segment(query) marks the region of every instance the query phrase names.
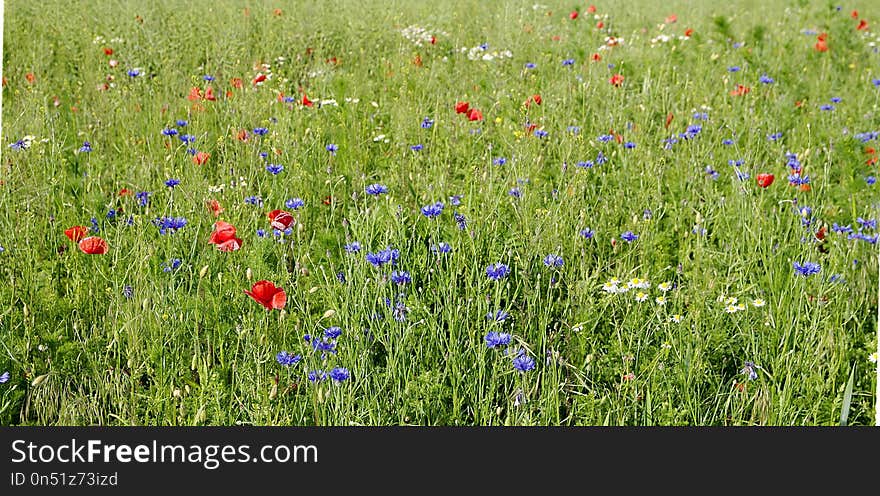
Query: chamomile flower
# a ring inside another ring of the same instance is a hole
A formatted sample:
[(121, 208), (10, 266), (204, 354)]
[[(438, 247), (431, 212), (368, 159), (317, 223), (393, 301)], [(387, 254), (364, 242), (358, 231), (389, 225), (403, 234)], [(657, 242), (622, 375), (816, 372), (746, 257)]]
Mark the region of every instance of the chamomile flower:
[(632, 278), (627, 284), (628, 288), (648, 289), (650, 286), (650, 282), (646, 280), (638, 278)]
[(735, 313), (739, 310), (737, 306), (735, 305), (729, 304), (725, 306), (725, 312), (728, 313)]
[(766, 305), (766, 304), (765, 300), (758, 298), (757, 298), (752, 301), (753, 306), (758, 307), (762, 307)]
[(619, 287), (611, 281), (608, 281), (602, 285), (602, 290), (609, 293), (615, 293)]
[(669, 321), (675, 323), (679, 323), (683, 320), (683, 316), (680, 314), (673, 314), (673, 315), (669, 317)]
[(877, 363), (878, 358), (878, 354), (876, 351), (868, 356), (868, 360), (872, 363)]
[(648, 294), (642, 291), (639, 291), (635, 296), (635, 300), (638, 302), (643, 302), (647, 300), (648, 296)]
[(666, 297), (661, 295), (655, 298), (655, 302), (659, 305), (665, 305), (667, 301)]
[(724, 303), (726, 305), (733, 306), (737, 305), (738, 301), (738, 297), (729, 297), (725, 298)]
[(667, 292), (673, 289), (673, 284), (667, 281), (667, 282), (660, 283), (658, 286), (658, 289), (663, 292)]

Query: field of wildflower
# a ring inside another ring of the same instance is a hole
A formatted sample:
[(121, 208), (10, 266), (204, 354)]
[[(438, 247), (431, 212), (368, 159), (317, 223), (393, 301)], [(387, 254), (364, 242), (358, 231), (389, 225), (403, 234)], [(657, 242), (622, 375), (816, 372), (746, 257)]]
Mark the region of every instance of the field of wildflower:
[(383, 1), (112, 2), (89, 6), (80, 0), (9, 1), (4, 8), (0, 201), (0, 425), (874, 425), (877, 381), (878, 247), (880, 124), (880, 6), (871, 2), (772, 1), (626, 2), (437, 0), (433, 2)]

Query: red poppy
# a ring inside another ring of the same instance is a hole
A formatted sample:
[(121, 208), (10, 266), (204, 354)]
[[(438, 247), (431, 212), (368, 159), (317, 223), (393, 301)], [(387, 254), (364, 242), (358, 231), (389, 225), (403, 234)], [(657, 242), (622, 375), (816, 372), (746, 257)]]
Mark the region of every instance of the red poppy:
[(323, 204), (326, 205), (331, 205), (332, 203), (332, 196), (328, 195), (322, 201)]
[(483, 119), (483, 115), (481, 111), (473, 108), (472, 108), (467, 112), (467, 117), (469, 121), (482, 121)]
[(815, 233), (815, 237), (820, 241), (823, 241), (825, 238), (827, 234), (827, 229), (824, 225)]
[(569, 13), (569, 18), (573, 20), (577, 19), (577, 18), (579, 14), (577, 11), (573, 11)]
[(64, 232), (69, 239), (74, 242), (78, 242), (85, 238), (88, 232), (88, 228), (81, 226), (77, 225), (67, 229)]
[(675, 14), (670, 14), (670, 15), (666, 17), (665, 22), (667, 24), (669, 24), (677, 22), (677, 15)]
[(859, 16), (859, 14), (857, 10), (853, 10), (851, 13), (851, 17), (854, 19), (857, 19)]
[(202, 99), (202, 94), (201, 89), (197, 87), (193, 87), (190, 91), (188, 97), (187, 95), (188, 100), (193, 101), (197, 101)]
[(761, 188), (766, 188), (772, 184), (775, 178), (774, 174), (765, 173), (761, 173), (756, 176), (757, 183)]
[(218, 200), (213, 199), (206, 201), (206, 206), (209, 208), (215, 217), (220, 216), (218, 215), (224, 211)]
[(209, 241), (210, 244), (215, 244), (220, 251), (227, 252), (235, 251), (241, 248), (242, 240), (236, 237), (236, 228), (232, 225), (223, 221), (217, 221), (214, 225), (214, 230), (211, 234)]
[(281, 210), (277, 209), (268, 213), (267, 215), (270, 221), (271, 226), (276, 229), (281, 230), (287, 229), (291, 224), (295, 223), (295, 220), (292, 215), (288, 212)]
[(684, 35), (686, 37), (691, 37), (694, 31), (692, 28), (689, 28), (685, 30)]
[(266, 280), (261, 280), (254, 283), (250, 291), (246, 290), (244, 292), (266, 308), (267, 310), (278, 309), (283, 309), (286, 304), (286, 294), (282, 288), (276, 287), (274, 283)]
[(311, 107), (315, 104), (310, 100), (309, 99), (305, 93), (303, 93), (301, 104), (307, 107)]
[(103, 47), (103, 53), (107, 56), (109, 56), (113, 54), (114, 53), (113, 49), (109, 47), (105, 47), (104, 49)]
[(225, 93), (225, 97), (228, 99), (230, 99), (233, 97), (233, 93), (231, 90), (227, 90)]
[(108, 250), (108, 243), (103, 239), (96, 236), (89, 236), (80, 240), (78, 244), (80, 250), (87, 254), (105, 254)]
[(199, 165), (203, 165), (209, 159), (210, 155), (208, 153), (200, 151), (193, 156), (192, 160), (194, 164)]
[(246, 129), (240, 129), (237, 134), (236, 137), (239, 141), (247, 141), (248, 139), (248, 133)]
[(856, 29), (859, 30), (863, 30), (867, 29), (868, 25), (867, 21), (863, 19), (861, 19)]
[(538, 105), (541, 105), (542, 101), (542, 97), (538, 94), (537, 94), (530, 96), (524, 103), (525, 107), (530, 107), (531, 103), (533, 103), (533, 102)]
[(455, 106), (455, 110), (457, 114), (467, 113), (469, 109), (469, 103), (467, 102), (457, 102)]
[(231, 79), (230, 83), (234, 88), (238, 89), (242, 89), (243, 85), (241, 78), (236, 77)]
[(598, 29), (600, 29), (604, 28), (604, 22), (602, 21), (598, 21), (596, 25), (597, 30)]
[(430, 43), (433, 45), (437, 44), (436, 43), (436, 37), (432, 35), (431, 38)]
[(35, 79), (35, 75), (31, 72), (30, 72), (26, 74), (26, 80), (31, 84), (35, 83), (36, 77)]
[(624, 80), (624, 76), (620, 74), (614, 74), (609, 80), (610, 84), (611, 84), (616, 87), (620, 86)]
[(134, 193), (132, 191), (126, 188), (122, 188), (118, 193), (118, 196), (130, 196)]
[(817, 36), (817, 41), (813, 48), (820, 52), (824, 52), (828, 51), (827, 38), (827, 33), (822, 33)]
[(600, 54), (596, 53), (595, 53), (591, 55), (591, 60), (595, 62), (601, 61), (602, 58)]
[(216, 98), (214, 94), (213, 88), (209, 86), (205, 90), (204, 99), (210, 101), (216, 101)]
[(674, 116), (672, 112), (669, 112), (667, 115), (665, 123), (665, 128), (668, 129), (670, 125), (674, 118)]
[(255, 86), (261, 83), (267, 79), (267, 75), (260, 73), (262, 74), (258, 74), (252, 81), (252, 84)]
[(730, 95), (733, 96), (741, 96), (746, 94), (750, 92), (750, 87), (745, 86), (740, 84), (738, 84), (736, 89), (730, 91)]
[(878, 162), (878, 158), (877, 156), (873, 156), (867, 160), (866, 161), (866, 165), (873, 165), (877, 163)]

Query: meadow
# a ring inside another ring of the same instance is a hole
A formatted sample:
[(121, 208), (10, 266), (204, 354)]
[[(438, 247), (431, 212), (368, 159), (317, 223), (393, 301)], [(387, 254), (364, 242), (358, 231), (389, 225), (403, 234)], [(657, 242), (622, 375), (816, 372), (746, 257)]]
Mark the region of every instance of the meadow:
[(693, 426), (874, 425), (877, 384), (878, 257), (878, 154), (880, 131), (880, 7), (870, 2), (736, 1), (729, 2), (399, 1), (102, 2), (10, 0), (4, 7), (0, 230), (0, 425), (688, 425)]

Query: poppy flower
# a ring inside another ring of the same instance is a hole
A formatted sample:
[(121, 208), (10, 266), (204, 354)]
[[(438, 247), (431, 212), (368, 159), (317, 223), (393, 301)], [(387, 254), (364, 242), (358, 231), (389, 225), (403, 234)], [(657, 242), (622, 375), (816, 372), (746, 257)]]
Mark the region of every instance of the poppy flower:
[(467, 113), (469, 109), (469, 103), (467, 102), (457, 102), (455, 106), (455, 110), (457, 114)]
[(674, 118), (674, 116), (672, 112), (671, 112), (667, 114), (667, 115), (665, 123), (665, 128), (668, 129), (670, 125)]
[(571, 13), (570, 11), (569, 18), (572, 20), (574, 20), (578, 18), (579, 13), (576, 11), (572, 11)]
[(692, 28), (689, 28), (685, 30), (684, 35), (686, 37), (691, 37), (694, 31)]
[(332, 196), (328, 195), (322, 201), (323, 204), (326, 205), (331, 205), (332, 203)]
[(772, 184), (775, 178), (774, 174), (765, 173), (761, 173), (756, 176), (757, 183), (761, 188), (766, 188)]
[(437, 44), (436, 43), (436, 37), (432, 35), (431, 38), (430, 43), (433, 45)]
[(857, 10), (853, 10), (851, 13), (851, 17), (854, 19), (857, 19), (859, 16), (859, 14)]
[(241, 78), (236, 77), (231, 79), (230, 83), (232, 87), (238, 89), (242, 89), (243, 85)]
[(604, 22), (602, 21), (598, 21), (596, 25), (597, 30), (598, 29), (600, 29), (604, 28)]
[(34, 84), (36, 79), (34, 74), (32, 72), (28, 72), (25, 77), (26, 77), (27, 82), (31, 84)]
[(236, 137), (239, 141), (243, 141), (243, 142), (248, 140), (248, 133), (246, 129), (240, 129), (237, 134)]
[(210, 101), (216, 101), (216, 98), (214, 94), (213, 88), (209, 86), (209, 87), (206, 88), (204, 96), (204, 99)]
[(867, 21), (863, 19), (861, 19), (856, 29), (860, 31), (863, 30), (867, 29), (868, 25)]
[(609, 80), (610, 84), (611, 84), (616, 87), (620, 86), (624, 80), (624, 76), (620, 74), (614, 74)]
[(206, 201), (206, 205), (215, 217), (219, 216), (224, 210), (218, 201), (214, 199)]
[(311, 107), (315, 104), (310, 100), (309, 99), (305, 93), (303, 93), (301, 104), (307, 107)]
[(113, 55), (114, 51), (113, 49), (109, 47), (105, 47), (104, 49), (103, 47), (103, 53), (107, 56)]
[(827, 33), (822, 33), (817, 36), (817, 41), (813, 48), (820, 52), (824, 52), (828, 51), (827, 38)]
[(483, 119), (483, 115), (481, 111), (473, 108), (471, 108), (467, 113), (467, 117), (469, 121), (482, 121)]
[(540, 105), (542, 104), (542, 98), (540, 94), (536, 94), (532, 96), (526, 102), (526, 106), (529, 106), (530, 102), (534, 102), (535, 104)]
[(283, 309), (286, 304), (286, 293), (282, 288), (276, 287), (274, 283), (266, 280), (261, 280), (254, 283), (250, 291), (246, 290), (244, 292), (266, 308), (267, 310), (278, 309)]
[(210, 244), (215, 244), (220, 251), (227, 252), (238, 250), (241, 246), (242, 240), (236, 237), (236, 228), (232, 225), (223, 221), (217, 221), (214, 225), (214, 230), (211, 234), (209, 241)]
[(677, 15), (675, 14), (670, 14), (670, 15), (666, 17), (665, 22), (667, 24), (669, 24), (677, 22)]
[(591, 55), (591, 60), (595, 62), (601, 61), (602, 58), (600, 54), (599, 53), (595, 53)]
[(201, 89), (197, 87), (192, 87), (194, 88), (191, 88), (190, 92), (187, 98), (191, 101), (197, 101), (202, 99), (202, 94)]
[(815, 233), (815, 237), (820, 241), (824, 241), (827, 234), (827, 229), (824, 225)]
[(89, 236), (80, 240), (78, 244), (80, 250), (87, 254), (105, 254), (108, 250), (108, 243), (103, 239), (96, 236)]
[(420, 55), (418, 53), (414, 58), (412, 62), (412, 63), (418, 67), (422, 67), (423, 65), (422, 59)]
[(296, 221), (290, 213), (279, 209), (277, 209), (268, 213), (267, 215), (273, 228), (280, 230), (285, 230), (292, 224)]
[(130, 190), (126, 188), (122, 188), (118, 193), (118, 196), (129, 196), (133, 195), (133, 192)]
[(267, 75), (260, 73), (262, 74), (258, 74), (252, 81), (252, 84), (255, 86), (263, 82), (267, 79)]
[(750, 87), (745, 86), (740, 84), (738, 84), (736, 89), (730, 91), (730, 95), (733, 96), (741, 96), (746, 94), (750, 92)]
[(193, 156), (192, 160), (194, 164), (199, 165), (203, 165), (209, 159), (210, 155), (208, 153), (200, 151)]
[(64, 231), (64, 233), (70, 240), (74, 242), (78, 242), (85, 238), (88, 232), (88, 228), (84, 226), (77, 225), (69, 228)]
[(587, 7), (587, 12), (590, 13), (595, 13), (596, 11), (596, 7), (593, 5), (591, 5)]

